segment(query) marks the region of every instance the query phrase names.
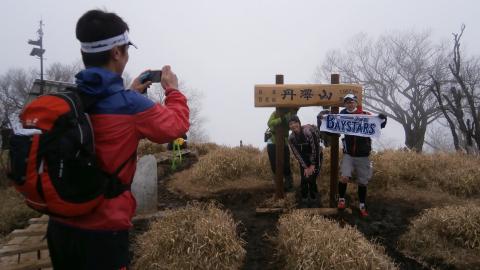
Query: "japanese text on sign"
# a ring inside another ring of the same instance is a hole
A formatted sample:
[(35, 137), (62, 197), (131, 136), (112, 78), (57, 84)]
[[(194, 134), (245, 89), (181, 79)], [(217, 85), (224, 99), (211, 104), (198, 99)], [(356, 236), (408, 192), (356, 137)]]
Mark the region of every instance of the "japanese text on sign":
[(362, 88), (360, 85), (352, 84), (333, 84), (329, 85), (315, 84), (294, 84), (290, 85), (255, 85), (255, 107), (287, 107), (310, 106), (341, 106), (343, 103), (343, 97), (347, 94), (351, 93), (356, 95), (361, 103), (362, 97)]

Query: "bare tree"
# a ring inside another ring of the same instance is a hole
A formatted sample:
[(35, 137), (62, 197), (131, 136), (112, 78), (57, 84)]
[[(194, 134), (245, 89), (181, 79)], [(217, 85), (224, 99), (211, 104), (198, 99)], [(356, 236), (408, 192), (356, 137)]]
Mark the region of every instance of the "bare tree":
[(10, 117), (15, 114), (19, 112), (23, 107), (28, 95), (29, 90), (37, 74), (32, 70), (28, 71), (24, 69), (15, 68), (17, 69), (9, 69), (5, 74), (0, 76), (0, 117), (2, 129), (4, 127), (10, 126)]
[[(22, 109), (26, 102), (32, 85), (35, 79), (38, 78), (38, 70), (32, 69), (28, 70), (21, 68), (13, 68), (8, 70), (5, 74), (0, 75), (0, 123), (2, 128), (10, 126), (9, 119), (16, 114)], [(46, 69), (46, 79), (50, 80), (66, 82), (74, 82), (74, 76), (81, 68), (81, 63), (78, 61), (71, 64), (54, 63)]]
[(135, 79), (130, 75), (131, 74), (127, 72), (123, 72), (122, 76), (124, 84), (125, 89), (128, 89), (131, 85), (132, 81)]
[(190, 110), (190, 120), (189, 139), (190, 141), (199, 142), (204, 142), (208, 141), (208, 136), (205, 131), (204, 126), (205, 119), (201, 113), (202, 105), (203, 93), (197, 90), (193, 89), (186, 89), (185, 93), (187, 97)]
[[(188, 105), (190, 109), (190, 128), (188, 133), (188, 137), (189, 141), (200, 142), (204, 142), (208, 140), (208, 137), (205, 130), (203, 126), (205, 119), (201, 113), (202, 107), (202, 103), (203, 95), (200, 91), (186, 87), (184, 82), (180, 81), (179, 83), (179, 87), (186, 96), (188, 101)], [(164, 91), (159, 84), (153, 84), (148, 90), (148, 94), (149, 98), (157, 102), (163, 103), (164, 97)]]
[(426, 136), (425, 143), (433, 152), (450, 152), (455, 151), (453, 142), (452, 144), (452, 139), (449, 135), (448, 127), (447, 123), (444, 123), (443, 119), (437, 119), (439, 120), (429, 126)]
[(74, 77), (82, 68), (82, 64), (79, 62), (75, 62), (71, 64), (64, 64), (57, 62), (55, 62), (48, 67), (46, 71), (46, 79), (48, 80), (64, 82), (73, 83), (75, 78)]
[(469, 153), (480, 151), (480, 66), (480, 58), (477, 57), (463, 58), (460, 49), (460, 41), (466, 27), (462, 24), (460, 33), (453, 33), (454, 42), (453, 51), (451, 57), (451, 61), (448, 65), (450, 76), (447, 80), (431, 75), (432, 83), (429, 89), (435, 96), (443, 115), (447, 121), (454, 141), (455, 149), (460, 150), (464, 149)]
[(365, 95), (364, 102), (373, 112), (383, 113), (400, 123), (403, 127), (405, 134), (405, 145), (410, 149), (422, 152), (427, 126), (439, 117), (440, 113), (434, 97), (429, 88), (431, 81), (430, 75), (444, 78), (445, 70), (445, 49), (443, 45), (434, 45), (431, 41), (431, 36), (429, 32), (418, 33), (411, 31), (386, 34), (374, 41), (365, 34), (360, 34), (353, 38), (350, 44), (343, 52), (337, 51), (327, 52), (326, 61), (317, 70), (316, 79), (327, 78), (331, 72), (339, 72), (343, 81), (351, 83), (359, 83), (363, 85)]

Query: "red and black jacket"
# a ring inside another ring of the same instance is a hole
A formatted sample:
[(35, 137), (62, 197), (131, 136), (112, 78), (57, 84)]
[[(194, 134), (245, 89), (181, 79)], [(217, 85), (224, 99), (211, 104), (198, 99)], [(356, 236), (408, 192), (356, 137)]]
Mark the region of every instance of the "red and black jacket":
[[(354, 157), (366, 157), (370, 155), (371, 149), (371, 138), (367, 137), (356, 136), (350, 135), (345, 135), (342, 140), (343, 146), (343, 153), (348, 154)], [(359, 109), (351, 113), (344, 109), (340, 111), (340, 114), (360, 114), (371, 115), (371, 113), (363, 111)]]
[[(131, 184), (136, 168), (137, 159), (128, 157), (136, 151), (140, 140), (145, 138), (157, 143), (167, 143), (185, 134), (189, 128), (189, 110), (186, 97), (176, 89), (170, 88), (166, 90), (164, 104), (155, 103), (136, 91), (124, 89), (123, 79), (117, 74), (102, 68), (92, 67), (84, 70), (76, 75), (76, 82), (79, 90), (89, 95), (97, 97), (100, 101), (96, 103), (90, 114), (95, 137), (95, 147), (98, 163), (105, 172), (111, 173), (124, 162), (129, 160), (117, 175), (123, 184)], [(111, 231), (128, 230), (132, 225), (131, 220), (134, 214), (136, 206), (135, 198), (129, 190), (114, 198), (104, 200), (91, 214), (67, 219), (56, 219), (57, 221), (76, 228), (92, 230)]]

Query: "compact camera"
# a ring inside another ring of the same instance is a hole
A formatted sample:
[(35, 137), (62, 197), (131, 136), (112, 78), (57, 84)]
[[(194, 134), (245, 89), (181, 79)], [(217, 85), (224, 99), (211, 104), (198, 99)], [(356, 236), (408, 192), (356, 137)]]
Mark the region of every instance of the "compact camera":
[(148, 81), (150, 81), (153, 83), (159, 83), (161, 80), (162, 71), (160, 70), (150, 70), (141, 74), (139, 79), (142, 84)]

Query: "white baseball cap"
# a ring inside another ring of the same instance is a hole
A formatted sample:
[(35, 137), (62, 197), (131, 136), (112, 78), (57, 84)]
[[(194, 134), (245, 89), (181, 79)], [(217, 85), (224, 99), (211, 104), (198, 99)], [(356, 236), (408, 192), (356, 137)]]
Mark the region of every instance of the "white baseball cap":
[(358, 103), (358, 98), (353, 94), (348, 94), (344, 96), (344, 100), (343, 98), (344, 103), (349, 101), (352, 100)]

